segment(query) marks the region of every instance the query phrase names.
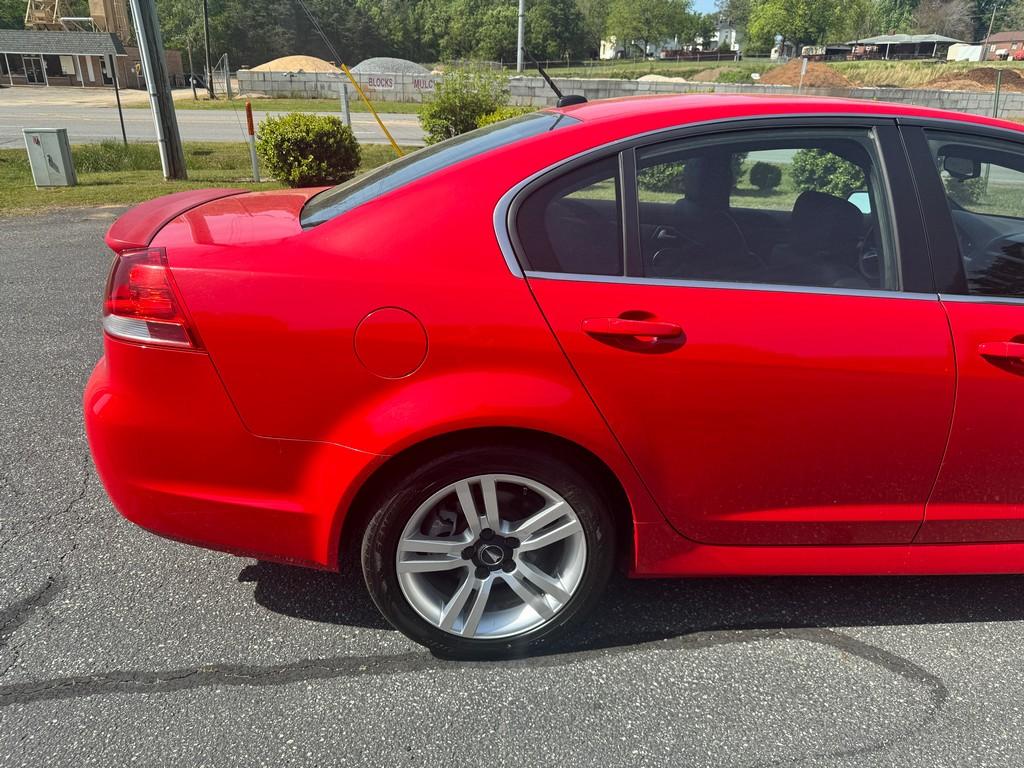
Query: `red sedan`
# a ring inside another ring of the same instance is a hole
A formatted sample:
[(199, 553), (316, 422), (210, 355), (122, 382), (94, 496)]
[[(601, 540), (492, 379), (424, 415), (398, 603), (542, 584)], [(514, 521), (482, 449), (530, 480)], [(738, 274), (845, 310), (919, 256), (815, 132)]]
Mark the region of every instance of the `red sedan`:
[(105, 352), (85, 391), (85, 418), (95, 463), (113, 502), (126, 518), (165, 537), (249, 556), (328, 569), (359, 555), (373, 600), (397, 628), (439, 653), (480, 658), (527, 653), (569, 630), (596, 601), (616, 564), (637, 577), (762, 574), (1024, 573), (1024, 132), (1008, 122), (865, 101), (687, 96), (597, 102), (535, 113), (431, 146), (332, 189), (248, 193), (227, 189), (180, 193), (144, 204), (120, 217), (106, 238), (115, 255), (104, 307)]

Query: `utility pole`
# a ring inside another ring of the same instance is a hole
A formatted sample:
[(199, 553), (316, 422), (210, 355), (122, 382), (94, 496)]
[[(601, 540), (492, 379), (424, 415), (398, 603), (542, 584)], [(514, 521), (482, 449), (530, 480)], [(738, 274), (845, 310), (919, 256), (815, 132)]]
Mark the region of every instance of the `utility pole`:
[[(986, 41), (992, 35), (992, 31), (994, 24), (995, 17), (999, 4), (998, 0), (993, 4), (993, 8), (987, 35), (986, 36)], [(983, 55), (984, 58), (987, 58), (987, 51)]]
[(525, 20), (525, 0), (519, 0), (518, 17), (518, 27), (517, 64), (517, 72), (524, 72)]
[(155, 123), (164, 179), (186, 179), (187, 175), (180, 136), (164, 58), (164, 49), (154, 0), (131, 0), (131, 7), (142, 66)]
[(215, 98), (211, 65), (210, 60), (210, 45), (208, 0), (203, 0), (203, 23), (205, 46), (205, 73), (208, 95), (211, 100)]

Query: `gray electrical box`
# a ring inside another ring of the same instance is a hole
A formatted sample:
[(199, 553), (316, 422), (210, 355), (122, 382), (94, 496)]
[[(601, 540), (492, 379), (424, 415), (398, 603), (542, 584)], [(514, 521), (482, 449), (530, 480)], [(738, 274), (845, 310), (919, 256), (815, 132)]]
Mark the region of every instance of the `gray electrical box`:
[(61, 128), (53, 129), (24, 129), (23, 133), (32, 171), (35, 187), (72, 186), (77, 185), (77, 179), (70, 150), (70, 146), (66, 129)]

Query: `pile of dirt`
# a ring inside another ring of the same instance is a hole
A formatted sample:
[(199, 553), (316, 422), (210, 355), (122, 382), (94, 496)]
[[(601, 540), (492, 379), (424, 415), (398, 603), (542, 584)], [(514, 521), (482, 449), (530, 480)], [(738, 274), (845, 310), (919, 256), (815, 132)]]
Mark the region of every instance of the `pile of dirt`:
[(320, 58), (303, 55), (293, 55), (279, 58), (252, 68), (252, 71), (267, 72), (298, 72), (321, 73), (339, 73), (340, 69)]
[[(853, 86), (850, 80), (826, 64), (815, 62), (808, 62), (808, 67), (802, 83), (804, 87), (841, 88), (848, 88)], [(759, 81), (762, 84), (799, 86), (801, 82), (802, 59), (794, 58), (784, 65), (773, 68), (763, 74)]]
[(944, 75), (921, 86), (929, 89), (950, 90), (994, 91), (998, 72), (1003, 71), (1001, 89), (1016, 92), (1024, 92), (1024, 79), (1017, 69), (988, 67), (975, 67)]

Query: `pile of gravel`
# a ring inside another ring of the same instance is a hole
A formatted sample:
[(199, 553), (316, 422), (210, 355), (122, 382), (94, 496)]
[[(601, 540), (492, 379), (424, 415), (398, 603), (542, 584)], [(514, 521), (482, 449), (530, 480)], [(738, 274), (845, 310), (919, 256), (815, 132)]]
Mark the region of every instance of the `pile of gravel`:
[(391, 74), (403, 74), (422, 75), (429, 74), (429, 70), (414, 62), (403, 59), (388, 57), (374, 57), (362, 61), (350, 70), (355, 73), (372, 74), (384, 73)]

